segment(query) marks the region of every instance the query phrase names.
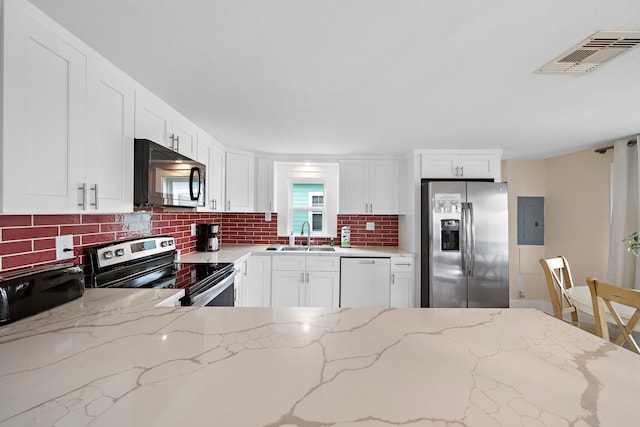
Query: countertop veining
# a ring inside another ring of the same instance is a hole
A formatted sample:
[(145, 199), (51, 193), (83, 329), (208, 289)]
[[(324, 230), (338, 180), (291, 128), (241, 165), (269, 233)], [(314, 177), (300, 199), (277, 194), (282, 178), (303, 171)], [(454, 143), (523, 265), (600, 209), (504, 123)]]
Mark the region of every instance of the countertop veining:
[(546, 426), (612, 426), (635, 425), (640, 417), (640, 375), (640, 357), (534, 309), (315, 309), (154, 307), (176, 290), (88, 289), (83, 297), (54, 309), (0, 328), (0, 425), (5, 426), (233, 426), (515, 426), (519, 425)]

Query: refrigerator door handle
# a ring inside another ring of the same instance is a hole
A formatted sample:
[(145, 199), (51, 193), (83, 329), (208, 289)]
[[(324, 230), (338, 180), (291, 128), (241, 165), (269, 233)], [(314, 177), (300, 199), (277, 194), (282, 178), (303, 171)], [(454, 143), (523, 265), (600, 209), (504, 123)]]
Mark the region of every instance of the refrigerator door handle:
[(460, 229), (461, 239), (461, 248), (460, 252), (461, 266), (463, 276), (467, 277), (467, 252), (466, 254), (468, 243), (467, 222), (467, 212), (468, 210), (466, 202), (461, 202), (461, 225)]
[(475, 244), (475, 231), (474, 216), (473, 205), (470, 201), (468, 204), (469, 220), (469, 234), (470, 238), (469, 243), (469, 277), (473, 277), (475, 273), (475, 255), (476, 251)]

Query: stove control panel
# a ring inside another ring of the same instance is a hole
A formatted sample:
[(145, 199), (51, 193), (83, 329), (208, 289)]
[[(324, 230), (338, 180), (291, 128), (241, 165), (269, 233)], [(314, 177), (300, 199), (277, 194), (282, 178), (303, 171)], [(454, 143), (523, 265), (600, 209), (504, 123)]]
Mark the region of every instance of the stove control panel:
[(100, 268), (124, 263), (129, 261), (167, 252), (175, 251), (175, 238), (167, 236), (155, 237), (143, 238), (115, 243), (96, 250), (97, 257)]

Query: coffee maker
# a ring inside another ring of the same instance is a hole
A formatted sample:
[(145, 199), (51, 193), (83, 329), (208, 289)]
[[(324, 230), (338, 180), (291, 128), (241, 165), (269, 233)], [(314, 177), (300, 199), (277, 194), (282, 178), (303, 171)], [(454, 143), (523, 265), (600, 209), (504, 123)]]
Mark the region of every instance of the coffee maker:
[(197, 232), (196, 251), (217, 251), (219, 248), (218, 234), (219, 230), (219, 224), (197, 224)]

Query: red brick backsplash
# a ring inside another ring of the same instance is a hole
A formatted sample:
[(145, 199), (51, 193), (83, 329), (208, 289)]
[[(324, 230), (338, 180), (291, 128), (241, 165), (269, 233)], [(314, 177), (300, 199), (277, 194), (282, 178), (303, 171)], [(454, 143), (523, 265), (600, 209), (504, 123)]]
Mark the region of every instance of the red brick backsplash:
[[(176, 247), (183, 255), (195, 251), (196, 239), (191, 233), (191, 224), (210, 223), (220, 223), (220, 244), (255, 244), (288, 243), (288, 237), (277, 237), (277, 214), (272, 214), (272, 220), (267, 222), (263, 213), (216, 213), (174, 212), (163, 209), (141, 210), (132, 213), (116, 214), (27, 215), (0, 215), (0, 271), (55, 262), (55, 237), (59, 235), (74, 234), (75, 263), (83, 266), (87, 264), (84, 253), (87, 247), (116, 240), (154, 235), (172, 235), (176, 240)], [(394, 215), (338, 215), (337, 230), (335, 244), (340, 245), (340, 231), (343, 226), (351, 226), (351, 243), (355, 246), (398, 246), (398, 217)], [(375, 222), (375, 231), (365, 230), (367, 222)], [(329, 238), (315, 239), (314, 244), (328, 244)]]

